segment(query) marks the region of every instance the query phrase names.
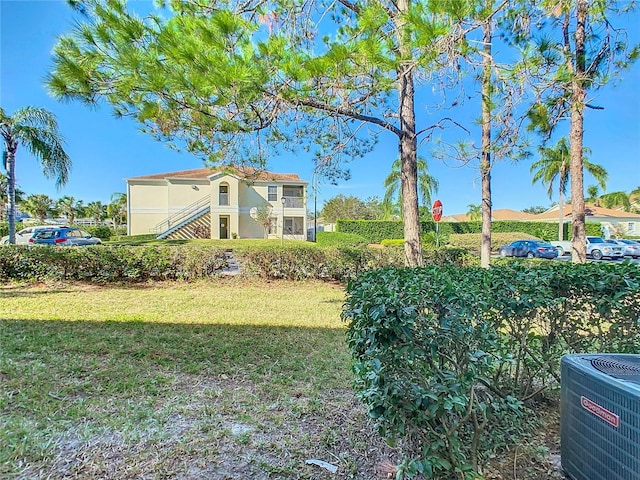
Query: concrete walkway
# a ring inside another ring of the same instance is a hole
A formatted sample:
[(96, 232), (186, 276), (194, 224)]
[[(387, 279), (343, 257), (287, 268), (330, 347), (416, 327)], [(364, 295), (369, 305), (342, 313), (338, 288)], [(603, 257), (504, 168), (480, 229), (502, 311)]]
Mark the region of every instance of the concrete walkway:
[(233, 256), (232, 251), (233, 250), (229, 249), (225, 251), (225, 255), (227, 262), (227, 267), (223, 268), (222, 275), (230, 276), (234, 276), (238, 274), (240, 270), (237, 260)]

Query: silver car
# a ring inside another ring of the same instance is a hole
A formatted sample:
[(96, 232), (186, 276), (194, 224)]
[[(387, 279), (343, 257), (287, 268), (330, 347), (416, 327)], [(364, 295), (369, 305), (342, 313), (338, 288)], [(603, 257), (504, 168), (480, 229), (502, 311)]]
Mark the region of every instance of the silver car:
[(613, 242), (623, 247), (624, 251), (624, 256), (629, 256), (635, 259), (640, 258), (640, 243), (636, 242), (632, 240), (624, 239), (609, 239), (608, 242)]
[[(40, 230), (45, 229), (55, 228), (55, 226), (49, 225), (40, 225), (38, 226), (32, 226), (24, 228), (19, 231), (15, 233), (15, 244), (27, 245), (29, 244), (29, 240), (36, 232)], [(9, 235), (0, 238), (0, 244), (4, 245), (9, 243)]]
[(590, 256), (595, 260), (601, 260), (604, 256), (612, 259), (624, 258), (624, 248), (617, 244), (609, 242), (600, 237), (593, 237), (589, 236), (585, 238), (587, 239), (586, 254)]

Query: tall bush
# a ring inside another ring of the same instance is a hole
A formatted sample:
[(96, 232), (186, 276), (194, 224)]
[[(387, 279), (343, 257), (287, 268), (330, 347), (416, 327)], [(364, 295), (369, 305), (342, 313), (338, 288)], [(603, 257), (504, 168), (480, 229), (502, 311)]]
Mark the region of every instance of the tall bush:
[[(403, 238), (403, 221), (338, 220), (336, 225), (339, 232), (357, 234), (364, 237), (371, 243), (379, 243), (384, 239), (392, 239)], [(511, 221), (494, 221), (492, 225), (492, 232), (499, 233), (521, 232), (546, 240), (557, 240), (558, 223)], [(480, 222), (460, 222), (456, 223), (446, 222), (440, 222), (438, 227), (441, 238), (441, 244), (445, 243), (451, 234), (469, 234), (474, 233), (478, 234), (482, 231)], [(587, 235), (596, 236), (601, 235), (601, 223), (591, 222), (586, 224)], [(435, 222), (423, 220), (420, 224), (422, 234), (428, 234), (436, 230)], [(571, 224), (564, 224), (565, 231), (564, 238), (570, 238)]]
[(488, 458), (527, 433), (528, 419), (535, 417), (525, 409), (546, 390), (558, 386), (560, 356), (573, 352), (637, 352), (640, 346), (640, 270), (633, 264), (591, 264), (576, 265), (553, 263), (531, 266), (511, 262), (487, 270), (473, 267), (428, 267), (417, 269), (388, 268), (364, 273), (349, 284), (343, 317), (348, 323), (348, 344), (353, 356), (357, 390), (383, 435), (390, 441), (397, 441), (406, 455), (399, 471), (401, 477), (422, 473), (429, 478), (477, 478)]

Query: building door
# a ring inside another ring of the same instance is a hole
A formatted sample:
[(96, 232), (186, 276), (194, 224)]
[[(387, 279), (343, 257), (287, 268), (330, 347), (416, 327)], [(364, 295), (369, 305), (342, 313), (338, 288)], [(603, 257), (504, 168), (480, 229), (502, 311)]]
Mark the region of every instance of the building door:
[(220, 239), (229, 239), (229, 217), (227, 216), (220, 216), (219, 219), (219, 225)]

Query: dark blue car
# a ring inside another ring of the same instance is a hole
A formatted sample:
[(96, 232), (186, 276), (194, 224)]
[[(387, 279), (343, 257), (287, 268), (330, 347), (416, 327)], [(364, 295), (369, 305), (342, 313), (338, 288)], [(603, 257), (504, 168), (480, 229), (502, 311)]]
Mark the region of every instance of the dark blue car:
[(29, 240), (29, 245), (37, 245), (76, 246), (81, 246), (98, 245), (102, 243), (100, 238), (94, 237), (85, 231), (72, 227), (54, 227), (37, 231)]
[(515, 257), (538, 258), (554, 259), (558, 256), (558, 252), (556, 248), (550, 244), (546, 242), (535, 240), (519, 240), (511, 243), (511, 244), (500, 247), (499, 254), (502, 257)]

